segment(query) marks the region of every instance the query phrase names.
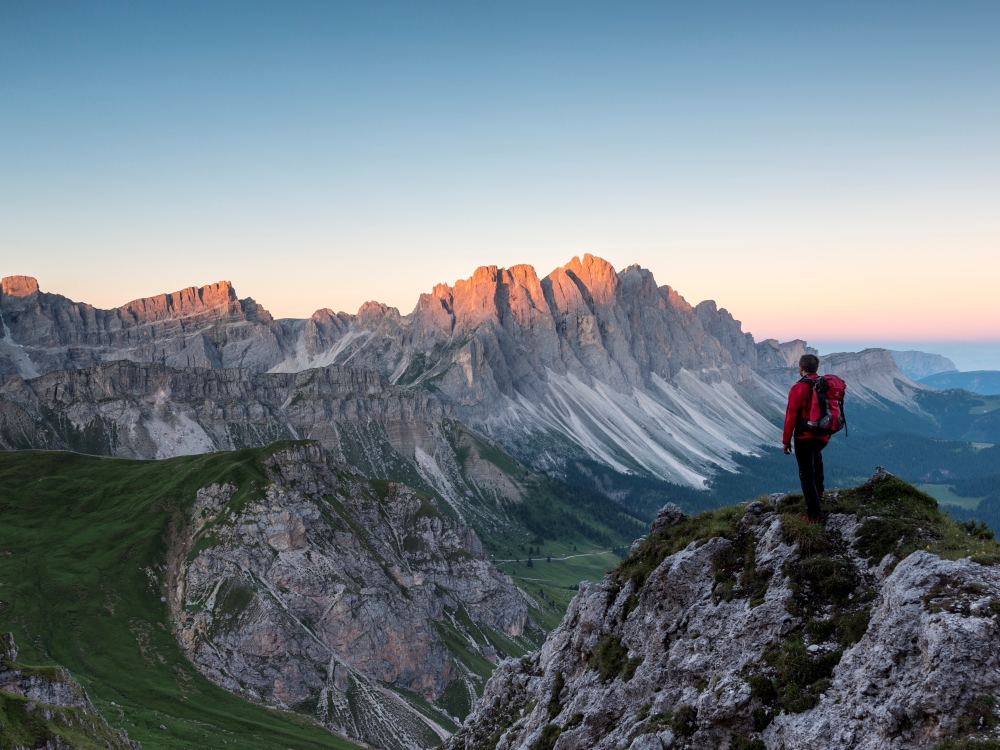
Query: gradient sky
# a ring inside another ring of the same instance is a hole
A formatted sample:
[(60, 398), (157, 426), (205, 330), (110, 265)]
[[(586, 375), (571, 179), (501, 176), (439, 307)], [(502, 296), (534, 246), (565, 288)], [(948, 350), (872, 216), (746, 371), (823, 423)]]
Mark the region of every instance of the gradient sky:
[(89, 3), (5, 2), (0, 5), (0, 275), (34, 274), (45, 289), (108, 308), (144, 296), (228, 278), (278, 316), (306, 316), (319, 307), (351, 311), (375, 298), (408, 311), (433, 284), (469, 276), (477, 265), (531, 263), (543, 274), (588, 251), (621, 267), (637, 261), (694, 303), (713, 297), (758, 337), (867, 342), (1000, 342), (1000, 3), (329, 3)]

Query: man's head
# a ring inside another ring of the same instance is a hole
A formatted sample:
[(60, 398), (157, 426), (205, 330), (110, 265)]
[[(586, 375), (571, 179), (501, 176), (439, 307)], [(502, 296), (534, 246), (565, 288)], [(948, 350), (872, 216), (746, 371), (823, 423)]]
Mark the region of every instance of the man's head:
[(816, 355), (810, 354), (806, 354), (800, 357), (799, 364), (800, 371), (804, 374), (816, 373), (818, 371), (819, 363), (819, 359)]

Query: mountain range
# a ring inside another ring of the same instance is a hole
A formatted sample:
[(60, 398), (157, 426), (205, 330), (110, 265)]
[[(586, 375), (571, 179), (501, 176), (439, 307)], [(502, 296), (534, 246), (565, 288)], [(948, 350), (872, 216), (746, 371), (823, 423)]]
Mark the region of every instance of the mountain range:
[[(105, 716), (111, 705), (121, 720), (108, 726), (160, 748), (160, 731), (209, 746), (253, 724), (259, 747), (314, 747), (311, 731), (259, 706), (304, 715), (344, 739), (397, 749), (432, 747), (460, 728), (500, 661), (530, 653), (557, 624), (583, 578), (595, 578), (621, 557), (668, 500), (692, 512), (795, 486), (794, 462), (780, 454), (780, 420), (800, 355), (814, 351), (802, 340), (757, 342), (729, 312), (710, 300), (693, 305), (637, 265), (620, 270), (587, 254), (542, 277), (530, 266), (480, 267), (467, 279), (433, 287), (408, 314), (372, 301), (353, 314), (321, 309), (307, 319), (278, 319), (227, 282), (146, 298), (107, 311), (43, 291), (31, 277), (9, 276), (0, 282), (0, 457), (0, 548), (0, 622), (17, 631), (22, 656), (70, 668)], [(903, 373), (943, 366), (933, 355), (872, 349), (823, 356), (822, 368), (848, 380), (850, 437), (837, 438), (827, 452), (829, 484), (849, 485), (881, 462), (910, 479), (959, 493), (1000, 472), (1000, 400), (960, 390), (939, 391)], [(104, 662), (94, 663), (75, 634), (75, 621), (104, 636)], [(52, 618), (48, 592), (59, 589), (59, 602), (88, 602), (87, 615)], [(214, 715), (186, 699), (210, 695), (223, 709)], [(174, 676), (155, 665), (184, 663)], [(18, 572), (24, 564), (40, 572), (32, 578)], [(140, 680), (128, 665), (145, 664)]]
[[(586, 254), (541, 278), (531, 266), (481, 267), (470, 278), (423, 293), (410, 315), (372, 301), (353, 314), (319, 310), (308, 319), (275, 319), (252, 298), (240, 299), (228, 281), (135, 301), (107, 311), (41, 291), (34, 278), (5, 277), (0, 300), (4, 339), (0, 347), (0, 372), (27, 380), (55, 372), (84, 371), (93, 382), (106, 381), (102, 364), (121, 361), (180, 370), (195, 369), (205, 377), (235, 381), (267, 374), (267, 383), (292, 383), (277, 376), (336, 366), (376, 373), (391, 387), (428, 396), (428, 409), (448, 409), (454, 417), (538, 469), (561, 474), (573, 459), (591, 459), (621, 474), (637, 474), (698, 489), (721, 471), (735, 472), (739, 457), (759, 455), (762, 446), (774, 445), (786, 388), (795, 378), (797, 357), (810, 350), (804, 341), (755, 341), (728, 312), (709, 300), (692, 307), (670, 286), (658, 286), (650, 272), (634, 265), (617, 272), (604, 260)], [(852, 398), (861, 406), (927, 416), (913, 396), (928, 387), (905, 376), (885, 349), (823, 357), (825, 367), (850, 379)], [(243, 444), (199, 422), (207, 417), (186, 413), (119, 440), (113, 454), (162, 457)], [(148, 369), (150, 374), (131, 378), (129, 396), (138, 399), (137, 382), (146, 384), (145, 400), (160, 401), (165, 415), (174, 392), (163, 370)], [(93, 414), (65, 415), (78, 431), (94, 433)], [(299, 436), (291, 418), (279, 428), (257, 426), (270, 436)], [(21, 389), (8, 377), (5, 393)], [(322, 431), (324, 422), (310, 417), (313, 429)], [(120, 417), (149, 423), (149, 417)]]
[(995, 395), (1000, 394), (1000, 371), (982, 370), (981, 371), (953, 372), (942, 372), (922, 378), (921, 382), (937, 389), (961, 389), (981, 395)]
[(892, 355), (900, 370), (909, 377), (915, 380), (920, 380), (939, 373), (957, 372), (957, 368), (953, 361), (941, 355), (928, 353), (920, 351), (906, 350), (908, 351), (893, 351)]

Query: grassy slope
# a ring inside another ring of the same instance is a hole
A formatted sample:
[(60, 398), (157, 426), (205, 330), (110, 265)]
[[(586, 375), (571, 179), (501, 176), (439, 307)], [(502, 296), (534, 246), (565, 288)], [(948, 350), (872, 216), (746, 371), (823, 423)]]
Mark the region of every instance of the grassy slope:
[(105, 750), (109, 747), (121, 748), (123, 738), (115, 737), (109, 727), (77, 707), (46, 707), (47, 716), (40, 710), (28, 710), (28, 698), (0, 690), (0, 750), (12, 750), (19, 747), (45, 747), (46, 742), (62, 741), (82, 750)]
[(257, 461), (269, 449), (251, 450), (145, 462), (54, 452), (0, 453), (0, 630), (14, 632), (22, 663), (65, 665), (84, 686), (101, 713), (113, 726), (122, 726), (148, 750), (163, 748), (356, 748), (302, 717), (255, 706), (212, 685), (187, 662), (169, 629), (167, 605), (161, 601), (157, 573), (164, 557), (165, 538), (172, 520), (193, 500), (196, 489), (214, 482), (234, 482), (244, 498), (265, 483)]

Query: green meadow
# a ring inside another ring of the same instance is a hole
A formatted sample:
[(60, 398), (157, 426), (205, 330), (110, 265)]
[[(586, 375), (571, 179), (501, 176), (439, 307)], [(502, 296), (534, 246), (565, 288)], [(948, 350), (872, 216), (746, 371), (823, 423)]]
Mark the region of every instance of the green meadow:
[(161, 589), (168, 533), (194, 498), (197, 489), (215, 482), (233, 482), (244, 500), (266, 483), (258, 462), (274, 447), (156, 461), (136, 461), (59, 452), (0, 452), (0, 631), (13, 631), (23, 664), (65, 666), (82, 683), (98, 710), (111, 725), (123, 728), (147, 750), (200, 748), (253, 749), (358, 748), (302, 716), (260, 707), (212, 685), (188, 662), (172, 635)]
[(519, 562), (495, 560), (496, 566), (513, 577), (518, 586), (531, 595), (538, 604), (538, 609), (532, 608), (532, 615), (547, 630), (552, 630), (558, 624), (571, 600), (576, 594), (579, 582), (584, 581), (600, 582), (608, 570), (620, 563), (620, 558), (609, 549), (577, 545), (578, 550), (574, 551), (573, 546), (559, 543), (550, 543), (542, 546), (542, 555), (532, 555), (532, 568), (527, 566), (527, 554), (521, 557)]

